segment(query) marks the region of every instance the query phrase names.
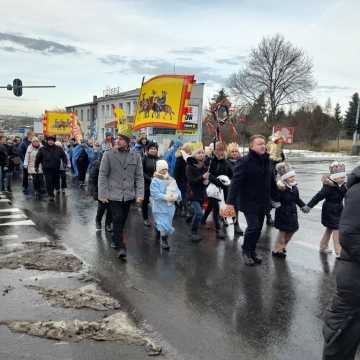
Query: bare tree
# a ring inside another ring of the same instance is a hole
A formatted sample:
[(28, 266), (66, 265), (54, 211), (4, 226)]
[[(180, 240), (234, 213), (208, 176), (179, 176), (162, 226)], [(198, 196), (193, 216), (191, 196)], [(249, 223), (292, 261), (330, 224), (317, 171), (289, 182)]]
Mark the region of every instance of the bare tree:
[(252, 50), (250, 54), (249, 59), (244, 69), (232, 75), (229, 80), (229, 86), (233, 93), (244, 100), (252, 103), (256, 101), (262, 93), (265, 95), (265, 99), (269, 112), (269, 120), (272, 121), (275, 117), (277, 110), (280, 106), (303, 102), (315, 86), (315, 84), (312, 73), (313, 65), (311, 60), (305, 55), (303, 50), (295, 47), (282, 36), (278, 34), (270, 38), (263, 38), (258, 47)]

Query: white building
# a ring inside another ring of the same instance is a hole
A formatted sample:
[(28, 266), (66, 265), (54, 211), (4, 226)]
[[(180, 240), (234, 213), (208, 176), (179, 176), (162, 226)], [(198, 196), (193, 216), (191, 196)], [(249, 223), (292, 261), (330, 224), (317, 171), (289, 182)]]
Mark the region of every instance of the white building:
[[(137, 102), (140, 89), (136, 89), (125, 92), (119, 92), (119, 88), (107, 89), (102, 97), (93, 96), (93, 101), (86, 103), (75, 105), (67, 106), (66, 111), (76, 113), (85, 138), (90, 138), (94, 137), (100, 141), (104, 139), (105, 132), (108, 131), (115, 133), (116, 124), (114, 118), (111, 106), (120, 107), (126, 111), (129, 121), (133, 122), (136, 111)], [(204, 83), (195, 83), (192, 88), (192, 92), (189, 105), (192, 109), (192, 118), (188, 121), (194, 124), (194, 132), (187, 131), (184, 133), (185, 141), (201, 141), (202, 125), (203, 97), (204, 87)], [(172, 129), (167, 129), (149, 128), (144, 130), (148, 136), (156, 141), (160, 144), (169, 139), (175, 138), (177, 132)]]

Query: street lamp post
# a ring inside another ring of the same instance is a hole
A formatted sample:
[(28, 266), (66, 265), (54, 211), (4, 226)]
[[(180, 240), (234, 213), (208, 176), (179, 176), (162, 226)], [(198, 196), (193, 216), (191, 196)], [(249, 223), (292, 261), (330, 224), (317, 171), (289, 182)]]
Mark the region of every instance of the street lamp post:
[(360, 99), (358, 102), (356, 116), (355, 126), (355, 130), (353, 136), (352, 152), (354, 155), (358, 155), (359, 154), (360, 146), (358, 145), (359, 135), (359, 125), (360, 107)]

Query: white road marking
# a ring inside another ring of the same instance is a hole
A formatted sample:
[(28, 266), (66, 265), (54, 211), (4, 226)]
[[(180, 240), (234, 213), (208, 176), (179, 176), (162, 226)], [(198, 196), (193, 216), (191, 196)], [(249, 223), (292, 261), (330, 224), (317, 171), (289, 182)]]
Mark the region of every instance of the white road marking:
[(8, 240), (17, 239), (20, 237), (16, 234), (11, 234), (7, 235), (4, 235), (0, 236), (0, 240)]
[(21, 214), (14, 214), (4, 215), (0, 216), (0, 219), (27, 219), (27, 216), (25, 214), (19, 213)]
[(18, 208), (9, 208), (7, 209), (0, 209), (0, 213), (9, 212), (9, 213), (18, 212), (22, 212), (22, 210)]
[(3, 202), (7, 202), (7, 203), (11, 201), (12, 200), (10, 200), (6, 198), (0, 198), (0, 203)]
[(11, 226), (26, 225), (35, 226), (35, 223), (33, 221), (29, 220), (21, 220), (19, 221), (10, 222), (4, 223), (0, 223), (0, 226)]

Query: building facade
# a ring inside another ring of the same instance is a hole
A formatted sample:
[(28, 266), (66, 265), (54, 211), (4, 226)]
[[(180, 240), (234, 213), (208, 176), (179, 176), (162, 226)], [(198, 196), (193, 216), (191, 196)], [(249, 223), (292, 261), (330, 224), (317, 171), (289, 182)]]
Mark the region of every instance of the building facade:
[[(133, 122), (135, 117), (138, 98), (140, 92), (140, 88), (124, 92), (120, 92), (116, 88), (105, 91), (102, 97), (93, 96), (92, 102), (69, 106), (65, 107), (67, 112), (76, 112), (79, 124), (83, 132), (85, 138), (96, 138), (99, 142), (103, 140), (107, 131), (110, 131), (115, 134), (116, 125), (112, 109), (113, 106), (122, 108), (126, 112), (129, 122)], [(187, 122), (193, 123), (193, 129), (184, 132), (185, 141), (201, 141), (204, 83), (193, 84), (191, 97), (189, 102), (192, 112)], [(145, 133), (160, 144), (169, 139), (173, 139), (177, 134), (176, 130), (170, 129), (145, 128), (141, 131)]]

